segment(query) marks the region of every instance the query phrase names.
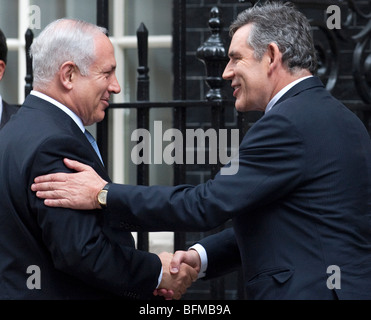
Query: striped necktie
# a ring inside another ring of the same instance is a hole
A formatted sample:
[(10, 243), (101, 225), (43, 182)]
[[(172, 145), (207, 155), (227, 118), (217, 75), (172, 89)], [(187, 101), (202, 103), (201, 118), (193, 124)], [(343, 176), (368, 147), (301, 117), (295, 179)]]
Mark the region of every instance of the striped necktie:
[(84, 133), (90, 143), (99, 157), (103, 165), (103, 162), (98, 146), (96, 141), (89, 131), (87, 130), (86, 129)]

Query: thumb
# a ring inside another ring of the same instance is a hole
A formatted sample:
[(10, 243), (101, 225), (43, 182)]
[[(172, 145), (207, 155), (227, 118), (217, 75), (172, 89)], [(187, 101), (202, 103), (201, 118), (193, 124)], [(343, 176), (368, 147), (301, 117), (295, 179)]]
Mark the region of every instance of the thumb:
[(77, 161), (68, 159), (69, 158), (65, 158), (64, 160), (64, 164), (70, 169), (74, 170), (78, 172), (85, 171), (89, 169), (89, 166), (86, 165)]
[(172, 259), (170, 263), (170, 273), (172, 274), (176, 274), (179, 272), (180, 264), (186, 260), (186, 256), (184, 251), (178, 251), (176, 252), (175, 252)]
[(173, 258), (170, 263), (170, 273), (173, 274), (177, 274), (179, 271), (180, 265), (182, 262), (184, 258), (179, 252), (176, 252), (173, 257)]

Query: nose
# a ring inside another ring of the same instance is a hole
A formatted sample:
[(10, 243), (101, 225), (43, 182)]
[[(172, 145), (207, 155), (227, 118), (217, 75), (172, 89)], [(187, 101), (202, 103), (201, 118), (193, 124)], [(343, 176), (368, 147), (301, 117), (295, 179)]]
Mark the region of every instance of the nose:
[(225, 68), (225, 69), (222, 76), (224, 80), (232, 80), (232, 79), (234, 75), (233, 69), (232, 68), (230, 64), (232, 63), (229, 62)]
[(117, 79), (116, 75), (115, 74), (112, 78), (112, 81), (109, 87), (109, 91), (110, 93), (119, 94), (121, 92), (121, 88)]

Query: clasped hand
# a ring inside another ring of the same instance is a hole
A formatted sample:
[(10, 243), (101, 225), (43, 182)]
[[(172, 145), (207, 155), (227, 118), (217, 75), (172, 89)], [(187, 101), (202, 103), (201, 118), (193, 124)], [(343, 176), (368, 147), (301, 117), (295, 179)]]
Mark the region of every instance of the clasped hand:
[(164, 252), (159, 255), (159, 257), (162, 263), (163, 271), (162, 281), (159, 286), (154, 292), (154, 296), (161, 296), (168, 300), (174, 299), (179, 300), (189, 287), (197, 280), (201, 265), (200, 258), (196, 250), (192, 250), (185, 251), (177, 251), (174, 255), (170, 253)]

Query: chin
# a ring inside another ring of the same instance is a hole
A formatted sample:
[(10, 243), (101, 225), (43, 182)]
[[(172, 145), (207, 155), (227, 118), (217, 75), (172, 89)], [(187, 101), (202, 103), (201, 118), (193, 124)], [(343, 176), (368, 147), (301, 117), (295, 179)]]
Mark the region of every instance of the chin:
[(236, 104), (235, 107), (238, 112), (245, 112), (250, 110), (248, 107), (239, 105)]
[(97, 119), (96, 123), (99, 123), (103, 121), (104, 120), (104, 116), (102, 117), (101, 117), (98, 119)]

